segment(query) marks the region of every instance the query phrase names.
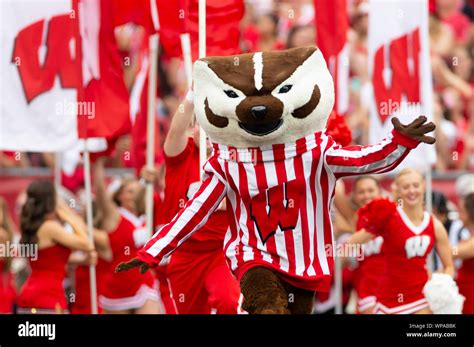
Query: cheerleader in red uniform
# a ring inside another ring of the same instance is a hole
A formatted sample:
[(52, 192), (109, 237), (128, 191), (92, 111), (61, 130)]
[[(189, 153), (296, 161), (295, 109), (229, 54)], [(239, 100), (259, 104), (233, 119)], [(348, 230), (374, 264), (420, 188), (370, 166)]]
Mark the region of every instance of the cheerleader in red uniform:
[[(82, 252), (77, 252), (77, 259), (75, 262), (77, 265), (74, 270), (74, 287), (75, 299), (72, 304), (71, 309), (72, 314), (92, 314), (90, 287), (90, 271), (86, 255)], [(98, 259), (95, 267), (96, 275), (96, 282), (97, 298), (103, 294), (105, 286), (112, 271), (111, 272), (110, 264), (112, 260), (112, 253), (109, 242), (108, 233), (102, 230), (94, 228), (94, 244), (97, 251)], [(102, 313), (103, 311), (102, 307), (98, 304), (98, 313)]]
[(383, 275), (380, 279), (376, 294), (377, 302), (374, 313), (387, 314), (422, 314), (431, 313), (428, 303), (422, 292), (423, 288), (429, 277), (429, 272), (426, 266), (427, 256), (435, 245), (443, 265), (444, 272), (452, 276), (454, 272), (453, 262), (447, 233), (441, 222), (424, 210), (425, 181), (422, 175), (413, 169), (405, 169), (400, 172), (396, 178), (394, 184), (398, 205), (386, 199), (375, 199), (359, 211), (360, 226), (370, 233), (384, 236), (384, 249), (385, 259)]
[[(13, 277), (10, 270), (11, 260), (10, 256), (4, 258), (0, 258), (0, 314), (9, 314), (13, 313), (13, 309), (16, 296), (16, 293), (13, 281)], [(12, 224), (8, 210), (8, 207), (4, 199), (0, 197), (0, 244), (7, 247), (7, 244), (11, 244), (13, 240), (13, 229)]]
[(105, 313), (118, 314), (156, 314), (161, 312), (161, 305), (154, 276), (151, 271), (142, 275), (138, 269), (124, 273), (114, 273), (113, 270), (119, 263), (127, 260), (137, 252), (146, 242), (147, 238), (144, 216), (137, 217), (137, 196), (140, 189), (140, 183), (135, 178), (126, 178), (121, 181), (118, 188), (114, 191), (112, 196), (106, 191), (105, 182), (104, 157), (97, 159), (94, 166), (94, 181), (96, 196), (96, 200), (98, 207), (103, 213), (101, 229), (108, 231), (108, 235), (112, 254), (112, 260), (108, 268), (110, 272), (102, 292), (99, 298), (99, 302)]
[(459, 292), (466, 298), (463, 307), (463, 314), (474, 314), (474, 193), (469, 193), (462, 201), (460, 205), (460, 217), (466, 227), (469, 231), (471, 235), (469, 239), (460, 242), (458, 246), (453, 249), (453, 253), (456, 258), (462, 259), (462, 265), (458, 272), (457, 279), (457, 283), (459, 288)]
[(88, 242), (85, 225), (79, 216), (75, 215), (65, 204), (56, 201), (56, 194), (53, 183), (46, 181), (34, 181), (27, 189), (27, 199), (21, 210), (21, 228), (22, 234), (21, 243), (31, 251), (29, 260), (31, 272), (18, 297), (18, 313), (68, 313), (68, 307), (63, 286), (63, 282), (66, 276), (65, 267), (72, 249), (93, 253), (93, 246)]
[[(384, 269), (384, 258), (382, 253), (383, 243), (383, 236), (370, 235), (370, 240), (362, 246), (363, 257), (359, 260), (357, 269), (355, 271), (355, 287), (358, 299), (357, 304), (357, 312), (361, 314), (369, 314), (373, 313), (376, 302), (376, 290), (379, 280), (383, 273)], [(374, 199), (381, 196), (381, 188), (378, 180), (373, 176), (360, 176), (354, 181), (353, 188), (353, 202), (359, 208), (363, 207)], [(354, 233), (347, 243), (354, 244), (360, 243), (358, 240), (364, 233)]]

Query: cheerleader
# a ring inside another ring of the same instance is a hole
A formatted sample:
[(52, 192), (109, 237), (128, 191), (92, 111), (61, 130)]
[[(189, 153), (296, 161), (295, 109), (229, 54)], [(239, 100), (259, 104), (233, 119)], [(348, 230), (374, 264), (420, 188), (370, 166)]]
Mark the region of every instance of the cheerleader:
[[(76, 252), (76, 258), (74, 272), (74, 292), (75, 296), (71, 308), (71, 314), (92, 314), (90, 287), (90, 271), (89, 267), (90, 261), (84, 252)], [(97, 298), (103, 294), (105, 286), (112, 271), (111, 272), (110, 264), (112, 260), (112, 254), (109, 242), (108, 233), (102, 230), (94, 228), (94, 245), (97, 251), (98, 258), (97, 259), (95, 268), (96, 272), (96, 282)], [(102, 313), (103, 311), (102, 307), (98, 304), (98, 313)]]
[[(10, 267), (11, 263), (11, 257), (0, 258), (0, 314), (11, 314), (13, 311), (16, 294)], [(0, 244), (5, 246), (7, 249), (7, 245), (13, 243), (13, 229), (7, 205), (4, 199), (0, 197)]]
[(376, 199), (359, 210), (359, 224), (363, 229), (361, 236), (366, 235), (365, 241), (371, 238), (370, 234), (381, 235), (384, 239), (384, 256), (385, 260), (383, 274), (380, 278), (376, 294), (377, 302), (374, 313), (385, 314), (424, 314), (431, 313), (428, 303), (422, 292), (423, 288), (429, 277), (429, 272), (426, 266), (427, 257), (435, 245), (443, 265), (444, 272), (453, 276), (454, 270), (450, 246), (447, 233), (441, 222), (424, 210), (425, 183), (422, 174), (412, 169), (404, 169), (397, 176), (394, 183), (395, 195), (397, 199), (398, 206), (387, 199)]
[(29, 260), (31, 272), (18, 297), (18, 313), (68, 313), (68, 307), (63, 286), (63, 282), (66, 276), (65, 268), (72, 250), (81, 250), (93, 254), (93, 246), (89, 243), (84, 222), (63, 203), (57, 200), (54, 185), (48, 181), (34, 181), (27, 187), (27, 199), (21, 210), (21, 226), (22, 236), (20, 242), (31, 250), (32, 256)]
[(457, 281), (460, 293), (466, 298), (464, 303), (463, 310), (463, 314), (474, 314), (474, 235), (474, 193), (469, 193), (462, 201), (460, 205), (460, 217), (470, 234), (469, 238), (460, 242), (458, 246), (453, 248), (453, 254), (455, 258), (462, 259), (462, 265), (458, 272)]
[[(382, 253), (383, 243), (383, 236), (370, 235), (370, 240), (362, 246), (362, 255), (364, 256), (359, 259), (358, 266), (355, 272), (355, 287), (357, 295), (357, 312), (361, 314), (372, 314), (374, 310), (376, 302), (376, 290), (378, 282), (384, 271), (384, 258)], [(359, 176), (353, 183), (353, 202), (356, 207), (360, 208), (371, 202), (375, 198), (380, 197), (382, 192), (379, 181), (373, 176)], [(356, 233), (346, 242), (349, 244), (357, 244), (362, 233)]]
[(147, 239), (144, 216), (137, 216), (137, 197), (141, 186), (135, 178), (125, 178), (118, 182), (113, 182), (112, 185), (119, 183), (110, 195), (105, 186), (105, 173), (104, 164), (105, 156), (97, 159), (94, 165), (94, 182), (97, 206), (101, 210), (102, 216), (101, 230), (107, 230), (112, 255), (112, 259), (109, 269), (110, 273), (103, 289), (103, 293), (99, 297), (99, 302), (105, 313), (114, 314), (156, 314), (161, 312), (161, 304), (154, 276), (151, 271), (141, 275), (139, 269), (122, 273), (114, 273), (113, 270), (119, 263), (129, 259), (144, 245)]

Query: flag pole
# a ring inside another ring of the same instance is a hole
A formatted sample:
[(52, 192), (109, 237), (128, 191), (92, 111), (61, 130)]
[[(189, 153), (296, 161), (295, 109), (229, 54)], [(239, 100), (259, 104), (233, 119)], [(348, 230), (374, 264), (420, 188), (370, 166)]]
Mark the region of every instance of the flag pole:
[(180, 35), (182, 49), (184, 66), (186, 80), (187, 82), (187, 88), (191, 88), (192, 84), (192, 65), (191, 48), (191, 44), (190, 37), (189, 33), (184, 33)]
[[(84, 144), (84, 150), (83, 154), (84, 164), (85, 195), (86, 201), (86, 212), (87, 230), (89, 242), (94, 245), (93, 226), (92, 196), (91, 177), (91, 173), (90, 156), (88, 148), (88, 141), (89, 140), (85, 139)], [(98, 314), (97, 297), (96, 269), (96, 267), (92, 263), (89, 267), (90, 296), (91, 298), (91, 310), (92, 314)]]
[(335, 276), (334, 282), (335, 298), (335, 314), (342, 314), (343, 312), (342, 295), (343, 291), (342, 270), (342, 263), (341, 259), (337, 254), (337, 240), (334, 248), (336, 251), (334, 255), (334, 264), (335, 268), (334, 272)]
[[(199, 22), (198, 20), (199, 36), (199, 58), (202, 58), (206, 56), (206, 0), (199, 0), (198, 14)], [(200, 146), (199, 152), (200, 156), (200, 178), (203, 174), (203, 167), (207, 159), (207, 155), (206, 134), (203, 128), (201, 126), (199, 131), (200, 138), (199, 142)]]
[(61, 186), (61, 172), (62, 162), (61, 164), (62, 158), (62, 153), (60, 152), (56, 152), (55, 155), (54, 177), (54, 184), (56, 192), (59, 192), (59, 190)]
[[(148, 98), (147, 121), (147, 137), (146, 160), (146, 165), (148, 169), (153, 169), (155, 165), (155, 124), (156, 102), (157, 79), (158, 59), (158, 46), (159, 34), (154, 34), (149, 37), (149, 59), (150, 63), (149, 67), (148, 84)], [(153, 203), (154, 185), (151, 181), (146, 184), (145, 200), (146, 199), (145, 209), (146, 217), (146, 226), (148, 237), (153, 236)]]
[[(425, 205), (426, 211), (431, 214), (432, 214), (433, 208), (433, 203), (432, 199), (433, 199), (432, 193), (433, 189), (432, 184), (432, 169), (430, 164), (426, 172), (425, 179), (426, 184), (425, 193)], [(435, 257), (437, 257), (432, 255), (437, 253), (433, 251), (431, 251), (429, 258), (428, 256), (427, 266), (430, 271), (435, 271), (435, 258)]]

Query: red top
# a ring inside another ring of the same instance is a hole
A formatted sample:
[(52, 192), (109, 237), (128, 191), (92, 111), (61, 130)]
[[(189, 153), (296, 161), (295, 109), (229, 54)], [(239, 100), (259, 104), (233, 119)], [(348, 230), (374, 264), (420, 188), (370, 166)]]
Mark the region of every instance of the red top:
[(144, 228), (144, 219), (136, 217), (131, 213), (121, 208), (120, 210), (121, 218), (119, 224), (115, 230), (109, 234), (110, 244), (113, 256), (113, 259), (110, 265), (111, 272), (103, 291), (104, 296), (111, 299), (124, 298), (134, 296), (142, 285), (153, 287), (154, 278), (152, 273), (148, 270), (145, 274), (141, 274), (139, 268), (135, 268), (128, 271), (117, 273), (113, 272), (117, 265), (122, 262), (126, 262), (135, 257), (138, 250), (142, 245), (138, 240), (143, 239), (143, 233), (147, 231)]
[[(164, 201), (161, 207), (162, 211), (160, 214), (158, 224), (164, 224), (170, 222), (174, 216), (178, 213), (185, 204), (197, 191), (200, 185), (199, 154), (199, 149), (195, 144), (193, 138), (189, 138), (187, 145), (183, 151), (178, 155), (173, 157), (165, 156), (165, 160), (166, 168)], [(218, 247), (222, 248), (225, 235), (228, 227), (228, 223), (226, 211), (222, 210), (216, 210), (209, 218), (208, 222), (184, 244), (179, 249), (206, 251), (206, 249)], [(207, 242), (210, 247), (203, 247), (202, 242)], [(198, 247), (195, 242), (200, 242)]]
[(375, 236), (362, 246), (363, 254), (363, 259), (359, 260), (358, 266), (356, 270), (356, 287), (360, 298), (363, 298), (367, 293), (368, 288), (370, 292), (374, 292), (379, 281), (385, 269), (385, 259), (383, 253), (383, 246), (384, 240), (382, 236)]
[(69, 248), (57, 244), (38, 251), (38, 256), (36, 260), (30, 259), (31, 273), (23, 287), (18, 298), (18, 306), (22, 308), (36, 308), (41, 309), (64, 310), (68, 308), (63, 286), (63, 282), (66, 276), (65, 267), (71, 252)]
[(428, 272), (426, 266), (426, 260), (435, 243), (435, 232), (433, 219), (431, 215), (425, 211), (422, 223), (418, 226), (414, 226), (401, 208), (397, 208), (397, 212), (393, 216), (387, 223), (385, 230), (383, 231), (384, 241), (385, 266), (384, 273), (379, 285), (377, 298), (383, 303), (387, 301), (391, 302), (402, 294), (406, 297), (408, 296), (421, 295), (424, 286), (428, 279)]
[(466, 299), (464, 303), (463, 310), (463, 314), (474, 314), (474, 258), (464, 259), (461, 267), (458, 272), (457, 282), (459, 287), (459, 292), (464, 295)]
[[(457, 282), (460, 286), (465, 284), (468, 285), (474, 286), (474, 258), (470, 258), (468, 259), (464, 259), (462, 263), (462, 267), (459, 269), (457, 278)], [(474, 292), (472, 294), (474, 297)]]
[(13, 284), (13, 277), (10, 272), (5, 270), (5, 261), (0, 259), (0, 314), (13, 313), (13, 306), (15, 299), (16, 293)]

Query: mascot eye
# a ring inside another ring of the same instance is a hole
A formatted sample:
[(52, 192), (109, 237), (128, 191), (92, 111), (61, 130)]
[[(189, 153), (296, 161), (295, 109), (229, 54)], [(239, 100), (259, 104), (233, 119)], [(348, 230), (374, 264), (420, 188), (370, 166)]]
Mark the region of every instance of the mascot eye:
[(293, 85), (285, 85), (281, 87), (278, 92), (279, 94), (286, 93), (291, 90), (292, 86)]
[(224, 91), (228, 97), (232, 98), (236, 98), (238, 97), (237, 93), (233, 92), (235, 91), (230, 90), (226, 90)]

